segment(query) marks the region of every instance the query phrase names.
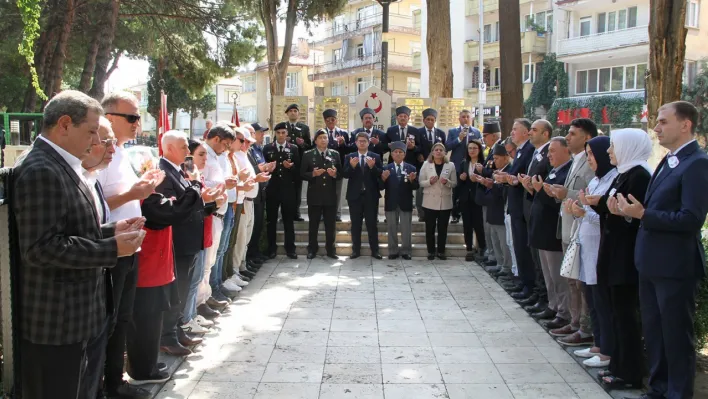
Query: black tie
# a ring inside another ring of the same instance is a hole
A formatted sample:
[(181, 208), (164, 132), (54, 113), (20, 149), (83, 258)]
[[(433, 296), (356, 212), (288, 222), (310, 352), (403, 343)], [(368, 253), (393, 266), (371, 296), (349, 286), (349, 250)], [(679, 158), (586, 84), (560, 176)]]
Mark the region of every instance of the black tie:
[(432, 130), (428, 130), (429, 136), (429, 141), (431, 142), (433, 141)]
[(325, 152), (321, 152), (321, 155), (324, 160), (325, 158)]
[(401, 173), (401, 166), (399, 165), (396, 166), (397, 170), (397, 175), (399, 175), (400, 177)]
[(366, 129), (366, 133), (370, 136), (371, 133), (369, 129)]
[(106, 206), (107, 205), (104, 199), (105, 198), (100, 184), (98, 181), (95, 184), (95, 188), (98, 194), (100, 202), (100, 204), (102, 212), (102, 223), (106, 223), (108, 222), (108, 218)]
[(400, 128), (401, 140), (401, 141), (405, 141), (405, 128)]

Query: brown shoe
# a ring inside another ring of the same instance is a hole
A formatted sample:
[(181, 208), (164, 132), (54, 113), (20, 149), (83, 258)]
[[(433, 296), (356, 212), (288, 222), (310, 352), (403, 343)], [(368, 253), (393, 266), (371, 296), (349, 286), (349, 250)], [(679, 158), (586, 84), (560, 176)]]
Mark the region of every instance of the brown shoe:
[(564, 337), (572, 334), (576, 332), (577, 330), (578, 329), (574, 328), (569, 324), (560, 328), (552, 329), (549, 331), (552, 336), (557, 337)]
[(160, 351), (167, 354), (178, 357), (182, 357), (187, 356), (193, 352), (189, 349), (181, 345), (177, 345), (179, 346), (160, 346)]
[(593, 336), (584, 337), (586, 338), (581, 337), (580, 332), (574, 332), (573, 334), (563, 337), (557, 339), (557, 342), (565, 346), (575, 346), (592, 345), (594, 341)]
[(180, 336), (179, 336), (178, 340), (181, 345), (185, 347), (190, 347), (196, 345), (197, 345), (203, 342), (202, 338), (195, 337), (191, 337), (185, 334)]

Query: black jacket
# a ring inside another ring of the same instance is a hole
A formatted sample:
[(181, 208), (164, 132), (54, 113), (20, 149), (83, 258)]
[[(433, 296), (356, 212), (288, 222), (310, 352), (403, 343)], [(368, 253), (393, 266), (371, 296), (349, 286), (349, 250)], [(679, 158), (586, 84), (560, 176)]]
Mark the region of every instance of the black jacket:
[[(557, 238), (556, 230), (561, 204), (541, 190), (535, 193), (531, 207), (529, 225), (529, 243), (531, 247), (542, 250), (551, 251), (562, 251), (562, 243), (561, 239)], [(544, 182), (550, 184), (563, 184), (572, 164), (572, 161), (567, 163), (559, 169), (553, 174), (549, 174)]]
[[(397, 208), (405, 212), (412, 212), (413, 206), (413, 192), (418, 189), (419, 183), (417, 178), (412, 181), (402, 176), (396, 176), (396, 163), (388, 163), (382, 170), (390, 170), (390, 176), (384, 181), (380, 177), (380, 185), (385, 191), (385, 211), (393, 211)], [(416, 171), (416, 166), (403, 162), (402, 167), (405, 174), (407, 175)]]
[(313, 148), (313, 144), (310, 129), (307, 125), (301, 122), (297, 122), (294, 126), (289, 122), (287, 122), (288, 128), (288, 137), (290, 138), (293, 145), (297, 145), (296, 142), (296, 138), (301, 138), (305, 141), (302, 145), (298, 145), (298, 149), (301, 154), (310, 149)]
[[(526, 191), (520, 183), (516, 186), (509, 185), (507, 188), (508, 204), (507, 210), (510, 215), (518, 218), (523, 217), (523, 204)], [(527, 142), (517, 153), (512, 165), (508, 171), (509, 174), (515, 176), (520, 173), (526, 174), (527, 169), (532, 158), (535, 149), (531, 143)]]
[[(304, 180), (308, 181), (307, 192), (307, 204), (311, 206), (336, 206), (336, 181), (342, 179), (342, 167), (338, 152), (330, 149), (325, 149), (325, 157), (324, 159), (316, 147), (304, 153), (302, 160), (301, 167), (301, 175)], [(337, 170), (336, 176), (332, 177), (326, 172), (319, 176), (315, 177), (312, 172), (316, 168), (326, 169), (333, 167)]]
[[(508, 186), (500, 184), (495, 184), (489, 189), (479, 183), (477, 190), (476, 202), (486, 207), (486, 222), (492, 225), (504, 225), (505, 221), (505, 214), (504, 210), (507, 199), (506, 191)], [(502, 172), (510, 170), (511, 165), (508, 165), (500, 171)]]
[(375, 166), (371, 169), (367, 164), (362, 165), (360, 161), (355, 167), (350, 166), (351, 159), (360, 158), (358, 151), (345, 156), (343, 164), (343, 177), (349, 179), (347, 186), (346, 199), (350, 201), (362, 199), (370, 200), (378, 204), (378, 199), (381, 197), (379, 185), (379, 177), (383, 168), (380, 157), (373, 152), (367, 151), (366, 156), (375, 159)]
[[(278, 149), (277, 144), (274, 142), (265, 146), (263, 150), (264, 157), (267, 163), (275, 161), (276, 166), (266, 187), (266, 193), (269, 198), (276, 198), (285, 201), (295, 193), (296, 182), (301, 180), (300, 171), (301, 161), (298, 148), (296, 145), (286, 142), (282, 154)], [(282, 163), (286, 160), (290, 160), (295, 164), (290, 168), (285, 168)]]

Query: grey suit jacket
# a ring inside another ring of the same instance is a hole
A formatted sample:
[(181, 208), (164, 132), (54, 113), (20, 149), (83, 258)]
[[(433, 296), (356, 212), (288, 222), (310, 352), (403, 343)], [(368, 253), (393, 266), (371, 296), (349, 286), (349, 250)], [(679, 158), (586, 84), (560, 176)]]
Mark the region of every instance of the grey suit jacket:
[(54, 345), (65, 345), (84, 342), (98, 335), (105, 324), (107, 317), (112, 311), (106, 297), (110, 280), (106, 281), (103, 268), (113, 268), (117, 261), (117, 243), (113, 236), (115, 229), (113, 224), (101, 225), (90, 189), (53, 148), (42, 140), (37, 140), (29, 154), (15, 170), (11, 206), (16, 219), (20, 254), (19, 298), (21, 302), (20, 315), (21, 338), (37, 344)]
[[(585, 153), (578, 159), (578, 163), (568, 175), (564, 185), (568, 190), (567, 199), (577, 200), (580, 190), (587, 188), (588, 184), (595, 176), (587, 161), (587, 156)], [(574, 220), (572, 215), (565, 212), (561, 206), (562, 217), (558, 219), (557, 232), (557, 238), (561, 238), (564, 244), (568, 244), (570, 240), (571, 231)]]

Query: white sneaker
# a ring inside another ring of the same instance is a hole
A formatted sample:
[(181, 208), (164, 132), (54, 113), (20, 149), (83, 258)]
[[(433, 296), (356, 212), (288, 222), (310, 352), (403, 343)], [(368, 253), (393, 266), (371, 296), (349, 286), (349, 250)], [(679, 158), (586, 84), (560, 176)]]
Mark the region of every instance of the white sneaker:
[(590, 352), (591, 348), (588, 348), (580, 350), (576, 350), (572, 353), (576, 356), (583, 358), (591, 358), (596, 356), (596, 353)]
[(582, 362), (586, 367), (600, 368), (609, 366), (610, 362), (610, 360), (601, 360), (599, 356), (595, 356)]
[(200, 315), (197, 315), (194, 319), (198, 325), (207, 328), (214, 326), (215, 323), (212, 321), (207, 319)]
[(242, 290), (242, 289), (233, 279), (229, 279), (223, 283), (223, 288), (224, 288), (229, 291), (234, 292), (238, 292)]
[(241, 287), (244, 287), (248, 285), (249, 283), (243, 280), (242, 280), (238, 274), (234, 274), (229, 280), (230, 281), (232, 281), (237, 285)]
[(199, 325), (195, 320), (194, 318), (187, 323), (181, 326), (181, 327), (184, 331), (185, 332), (194, 334), (198, 334), (202, 335), (207, 333), (209, 330)]

